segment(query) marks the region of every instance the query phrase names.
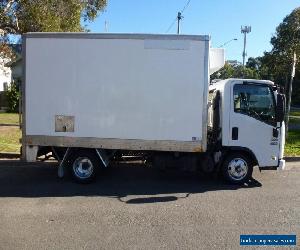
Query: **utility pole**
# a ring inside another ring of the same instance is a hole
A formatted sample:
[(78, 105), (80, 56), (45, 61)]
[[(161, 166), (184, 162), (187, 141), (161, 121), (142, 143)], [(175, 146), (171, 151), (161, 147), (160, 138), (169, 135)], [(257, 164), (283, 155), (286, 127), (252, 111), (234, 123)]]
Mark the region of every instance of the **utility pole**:
[(290, 79), (288, 89), (287, 107), (286, 117), (285, 121), (286, 129), (286, 137), (287, 139), (288, 129), (289, 117), (291, 102), (292, 89), (292, 85), (295, 74), (296, 60), (297, 62), (296, 56), (296, 52), (294, 52), (293, 55), (292, 66)]
[(246, 38), (247, 34), (251, 32), (251, 26), (241, 26), (241, 33), (244, 34), (244, 42), (243, 55), (242, 53), (243, 59), (243, 67), (245, 67), (245, 58), (247, 54), (246, 53)]
[(108, 22), (109, 21), (105, 20), (104, 27), (105, 33), (109, 32), (108, 31)]
[(180, 22), (183, 18), (182, 14), (180, 13), (182, 12), (178, 12), (177, 19), (177, 34), (180, 34)]

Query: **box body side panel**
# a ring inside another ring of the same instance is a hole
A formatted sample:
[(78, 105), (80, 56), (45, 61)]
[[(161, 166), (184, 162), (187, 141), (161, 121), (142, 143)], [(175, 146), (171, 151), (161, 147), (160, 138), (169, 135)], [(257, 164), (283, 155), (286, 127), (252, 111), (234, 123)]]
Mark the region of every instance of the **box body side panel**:
[[(128, 140), (176, 141), (187, 142), (195, 141), (201, 143), (203, 125), (202, 120), (203, 106), (203, 92), (206, 88), (205, 65), (205, 41), (188, 41), (164, 40), (161, 44), (158, 40), (102, 39), (26, 38), (26, 135), (32, 135), (95, 138), (114, 138)], [(55, 131), (55, 116), (74, 116), (74, 132), (61, 132)]]

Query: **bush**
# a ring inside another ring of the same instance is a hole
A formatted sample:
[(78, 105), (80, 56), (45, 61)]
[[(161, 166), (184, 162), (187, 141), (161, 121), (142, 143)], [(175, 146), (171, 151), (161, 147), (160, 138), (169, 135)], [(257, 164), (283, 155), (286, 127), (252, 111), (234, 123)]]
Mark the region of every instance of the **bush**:
[(12, 82), (6, 91), (5, 91), (7, 99), (8, 105), (8, 112), (18, 112), (19, 106), (19, 102), (20, 94), (18, 86), (15, 82)]

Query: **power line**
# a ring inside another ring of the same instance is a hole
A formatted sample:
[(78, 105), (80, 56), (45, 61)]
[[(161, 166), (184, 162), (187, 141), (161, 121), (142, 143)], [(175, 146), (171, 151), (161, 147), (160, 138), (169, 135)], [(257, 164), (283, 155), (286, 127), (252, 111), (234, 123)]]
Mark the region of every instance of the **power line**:
[[(178, 18), (178, 16), (176, 16), (176, 17), (173, 21), (168, 28), (165, 33), (168, 33), (170, 30), (174, 25)], [(182, 9), (180, 13), (181, 13), (181, 16), (186, 9), (187, 9), (190, 4), (191, 0), (188, 0), (184, 7)]]
[(186, 4), (182, 10), (181, 13), (182, 15), (183, 13), (187, 8), (189, 5), (191, 1), (192, 0), (188, 0)]
[(168, 28), (165, 33), (168, 33), (170, 30), (174, 25), (177, 20), (177, 15), (176, 17), (173, 21)]

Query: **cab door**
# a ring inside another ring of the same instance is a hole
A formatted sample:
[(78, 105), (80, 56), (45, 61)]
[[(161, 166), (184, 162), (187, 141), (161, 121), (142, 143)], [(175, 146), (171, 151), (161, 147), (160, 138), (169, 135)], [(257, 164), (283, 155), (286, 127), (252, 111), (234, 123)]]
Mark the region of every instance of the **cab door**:
[(279, 148), (279, 133), (277, 132), (275, 116), (275, 100), (272, 85), (268, 84), (253, 83), (247, 82), (237, 82), (232, 82), (231, 89), (231, 102), (229, 127), (230, 129), (230, 135), (229, 142), (230, 146), (247, 148), (253, 152), (257, 159), (260, 167), (269, 166), (278, 166)]

